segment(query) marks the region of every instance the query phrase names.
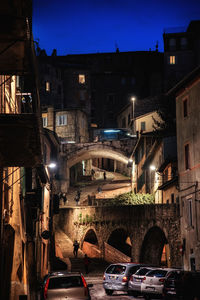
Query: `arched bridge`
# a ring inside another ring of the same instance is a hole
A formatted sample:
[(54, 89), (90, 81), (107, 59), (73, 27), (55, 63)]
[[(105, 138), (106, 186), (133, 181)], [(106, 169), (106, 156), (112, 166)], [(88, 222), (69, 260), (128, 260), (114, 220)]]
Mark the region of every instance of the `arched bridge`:
[(130, 140), (119, 141), (101, 142), (86, 143), (66, 144), (62, 144), (62, 159), (59, 168), (61, 187), (61, 192), (65, 192), (68, 190), (70, 178), (70, 168), (83, 160), (86, 160), (94, 158), (101, 158), (99, 157), (108, 158), (120, 162), (127, 165), (131, 152), (130, 152), (134, 145), (135, 141), (130, 139)]
[[(142, 205), (114, 207), (85, 207), (65, 208), (61, 209), (58, 218), (59, 227), (73, 240), (78, 239), (82, 247), (88, 243), (93, 245), (93, 252), (99, 253), (99, 256), (111, 262), (114, 260), (108, 255), (114, 251), (114, 256), (119, 260), (117, 252), (123, 253), (127, 259), (140, 262), (149, 263), (156, 265), (160, 265), (162, 260), (162, 256), (166, 254), (166, 261), (168, 266), (181, 266), (181, 262), (182, 258), (180, 252), (181, 239), (180, 232), (180, 227), (179, 204), (170, 204), (160, 205)], [(112, 251), (109, 247), (113, 247)]]
[(63, 152), (68, 162), (68, 166), (69, 168), (76, 164), (82, 160), (86, 160), (92, 158), (101, 157), (113, 159), (121, 162), (127, 165), (130, 154), (130, 149), (132, 149), (133, 148), (129, 146), (133, 144), (133, 140), (127, 141), (129, 140), (126, 141), (115, 141), (86, 143), (66, 144), (63, 145)]

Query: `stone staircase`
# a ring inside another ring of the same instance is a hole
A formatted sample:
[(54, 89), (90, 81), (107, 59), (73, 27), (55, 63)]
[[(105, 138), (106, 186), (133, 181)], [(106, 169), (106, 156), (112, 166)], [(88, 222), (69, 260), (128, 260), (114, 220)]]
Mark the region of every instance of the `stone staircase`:
[[(55, 235), (55, 239), (56, 257), (59, 257), (59, 259), (67, 264), (67, 267), (68, 271), (76, 272), (80, 272), (86, 275), (85, 272), (83, 260), (84, 254), (79, 248), (78, 252), (78, 257), (76, 258), (74, 257), (73, 252), (73, 243), (65, 233), (61, 230), (57, 228), (56, 227)], [(103, 274), (105, 269), (108, 265), (108, 263), (107, 263), (101, 259), (95, 258), (90, 258), (89, 272), (89, 276), (95, 277), (98, 276), (103, 277)]]

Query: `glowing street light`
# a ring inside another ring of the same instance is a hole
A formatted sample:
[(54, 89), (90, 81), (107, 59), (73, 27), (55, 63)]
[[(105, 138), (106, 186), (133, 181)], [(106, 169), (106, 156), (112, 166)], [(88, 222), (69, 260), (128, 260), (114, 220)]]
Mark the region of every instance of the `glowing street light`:
[(48, 166), (51, 170), (52, 169), (56, 168), (56, 166), (57, 166), (55, 162), (51, 162)]
[(153, 165), (150, 165), (150, 169), (151, 171), (155, 171), (156, 169), (157, 168)]
[(131, 97), (132, 105), (132, 119), (133, 133), (134, 131), (134, 116), (135, 102), (136, 98), (133, 96)]

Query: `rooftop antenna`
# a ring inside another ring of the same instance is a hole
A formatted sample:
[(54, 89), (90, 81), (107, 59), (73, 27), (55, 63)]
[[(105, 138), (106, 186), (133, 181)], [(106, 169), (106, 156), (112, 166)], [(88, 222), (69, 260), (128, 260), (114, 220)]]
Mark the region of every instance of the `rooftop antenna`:
[(115, 41), (115, 45), (116, 53), (119, 53), (119, 48), (117, 43)]
[(158, 42), (157, 40), (156, 47), (156, 52), (158, 52)]

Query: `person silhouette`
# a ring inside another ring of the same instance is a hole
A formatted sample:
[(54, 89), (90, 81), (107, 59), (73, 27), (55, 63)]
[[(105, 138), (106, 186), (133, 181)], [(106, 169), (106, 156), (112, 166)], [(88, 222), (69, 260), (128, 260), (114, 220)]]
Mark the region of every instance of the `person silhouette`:
[(77, 258), (79, 246), (79, 243), (77, 241), (76, 239), (73, 245), (74, 248), (73, 251), (74, 256)]

